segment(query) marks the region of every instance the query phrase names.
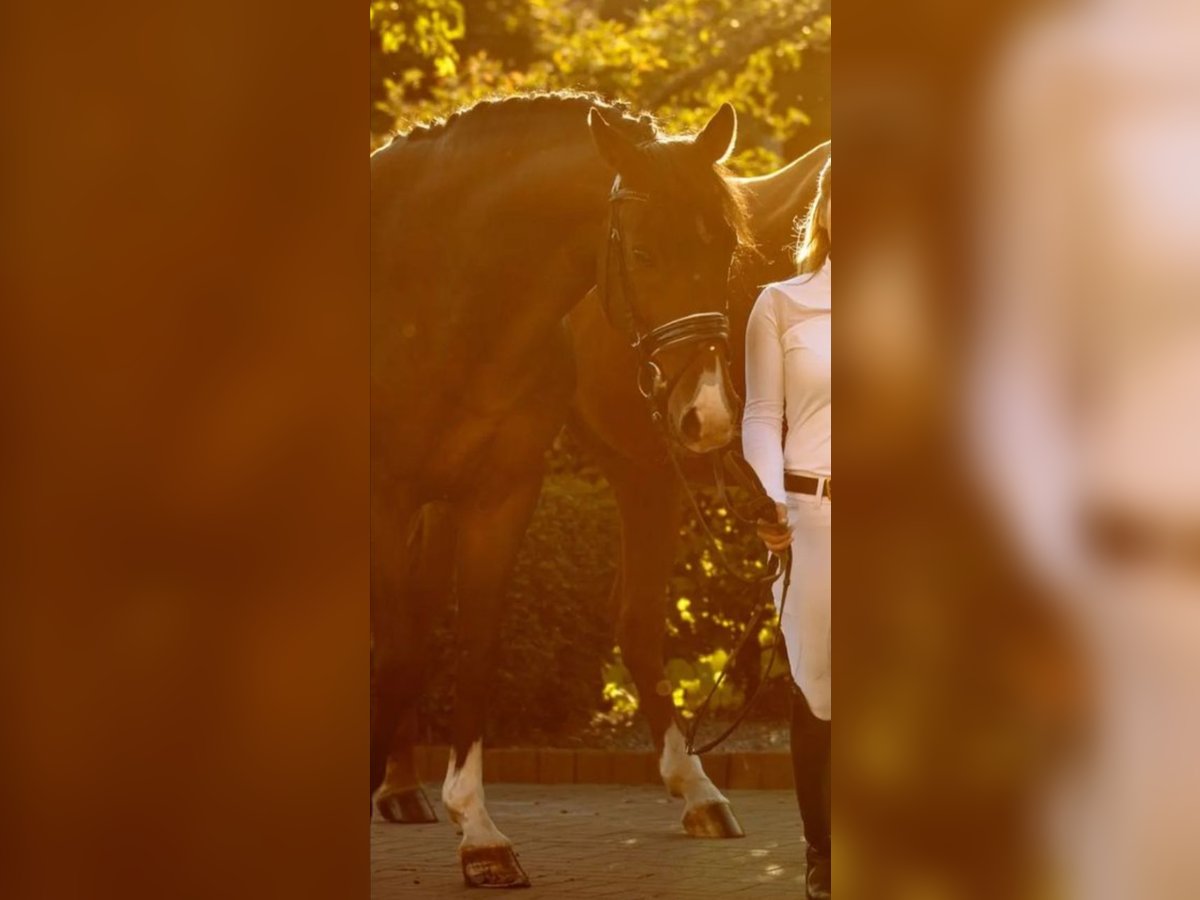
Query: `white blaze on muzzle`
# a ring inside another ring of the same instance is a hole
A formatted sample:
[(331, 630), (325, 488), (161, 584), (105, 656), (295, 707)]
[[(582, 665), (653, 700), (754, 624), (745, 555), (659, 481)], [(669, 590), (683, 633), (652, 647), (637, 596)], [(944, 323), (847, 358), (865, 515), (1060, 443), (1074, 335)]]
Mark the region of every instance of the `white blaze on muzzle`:
[(724, 361), (717, 353), (712, 360), (697, 376), (690, 398), (676, 401), (678, 405), (674, 421), (675, 429), (686, 445), (693, 449), (707, 450), (722, 446), (731, 439), (735, 429), (735, 411), (728, 385)]

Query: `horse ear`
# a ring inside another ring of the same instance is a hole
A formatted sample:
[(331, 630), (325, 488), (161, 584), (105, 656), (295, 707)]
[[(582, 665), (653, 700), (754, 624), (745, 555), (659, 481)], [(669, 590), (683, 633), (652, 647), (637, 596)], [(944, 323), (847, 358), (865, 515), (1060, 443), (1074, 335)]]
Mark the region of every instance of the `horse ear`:
[(694, 144), (705, 159), (714, 163), (723, 162), (732, 152), (737, 138), (737, 118), (735, 108), (726, 101), (717, 111), (694, 140)]
[(640, 155), (635, 144), (631, 140), (609, 124), (597, 108), (593, 107), (588, 112), (588, 124), (594, 142), (602, 158), (619, 173), (627, 178), (639, 167)]

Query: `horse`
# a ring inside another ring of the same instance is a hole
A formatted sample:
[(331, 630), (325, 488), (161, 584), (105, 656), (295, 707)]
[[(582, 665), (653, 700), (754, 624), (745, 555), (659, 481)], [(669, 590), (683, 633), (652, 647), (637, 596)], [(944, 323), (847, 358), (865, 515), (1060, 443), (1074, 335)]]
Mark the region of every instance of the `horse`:
[[(728, 802), (705, 774), (699, 756), (689, 755), (662, 661), (666, 618), (664, 599), (678, 544), (682, 486), (668, 454), (672, 452), (655, 428), (636, 385), (637, 355), (606, 323), (600, 296), (594, 291), (567, 316), (575, 355), (577, 384), (569, 426), (589, 451), (614, 491), (620, 513), (621, 543), (612, 603), (618, 614), (617, 636), (623, 659), (636, 682), (640, 709), (646, 717), (659, 758), (659, 771), (670, 793), (684, 799), (683, 825), (688, 834), (732, 838), (744, 833)], [(730, 312), (732, 385), (727, 389), (737, 397), (744, 392), (744, 344), (748, 317), (761, 285), (794, 275), (795, 221), (813, 201), (820, 171), (831, 152), (827, 141), (770, 175), (733, 180), (743, 195), (757, 251), (742, 254), (731, 282)], [(712, 470), (693, 454), (677, 461), (690, 482), (711, 483)]]
[(395, 137), (371, 156), (371, 788), (374, 805), (392, 822), (434, 821), (414, 768), (415, 710), (429, 670), (429, 631), (452, 587), (457, 599), (456, 685), (452, 745), (441, 798), (462, 835), (458, 856), (468, 886), (523, 886), (529, 883), (510, 842), (487, 814), (482, 783), (482, 734), (506, 583), (541, 487), (545, 452), (567, 417), (575, 385), (572, 341), (564, 318), (595, 286), (611, 330), (640, 345), (645, 362), (669, 385), (660, 410), (664, 431), (681, 446), (700, 453), (730, 441), (737, 424), (732, 397), (711, 387), (725, 381), (726, 288), (730, 263), (745, 231), (738, 190), (721, 167), (736, 138), (736, 114), (726, 103), (695, 136), (666, 137), (651, 118), (590, 94), (552, 93), (486, 101)]

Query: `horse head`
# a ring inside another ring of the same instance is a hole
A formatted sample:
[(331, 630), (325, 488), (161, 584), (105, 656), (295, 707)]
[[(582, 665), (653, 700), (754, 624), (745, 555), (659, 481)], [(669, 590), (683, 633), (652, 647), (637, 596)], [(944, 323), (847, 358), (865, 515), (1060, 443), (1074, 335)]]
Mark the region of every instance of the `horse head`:
[(736, 140), (736, 113), (725, 103), (697, 135), (681, 138), (661, 137), (639, 141), (608, 123), (596, 108), (589, 113), (589, 125), (598, 151), (614, 173), (605, 235), (600, 252), (597, 287), (609, 322), (627, 337), (639, 360), (638, 384), (654, 415), (675, 443), (698, 454), (720, 448), (734, 439), (739, 413), (737, 396), (731, 385), (728, 357), (729, 328), (728, 283), (732, 260), (746, 232), (739, 191), (726, 178), (722, 164)]

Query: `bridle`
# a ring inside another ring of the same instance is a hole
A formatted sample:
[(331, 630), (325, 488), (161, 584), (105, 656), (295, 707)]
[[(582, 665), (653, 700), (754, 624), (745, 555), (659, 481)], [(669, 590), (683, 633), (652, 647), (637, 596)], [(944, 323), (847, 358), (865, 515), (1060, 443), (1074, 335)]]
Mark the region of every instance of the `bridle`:
[[(638, 357), (637, 388), (647, 402), (656, 425), (664, 421), (665, 405), (682, 376), (691, 368), (703, 347), (717, 345), (727, 353), (730, 328), (727, 310), (687, 314), (654, 327), (647, 325), (640, 310), (625, 258), (621, 212), (622, 204), (629, 202), (649, 202), (649, 195), (623, 187), (621, 175), (616, 175), (609, 196), (608, 237), (603, 266), (604, 276), (600, 286), (601, 299), (606, 316), (612, 324), (624, 333)], [(681, 346), (692, 346), (692, 355), (672, 378), (665, 379), (659, 357), (664, 351)], [(614, 268), (618, 290), (614, 293)]]
[[(652, 420), (666, 447), (667, 455), (713, 554), (730, 574), (753, 591), (769, 596), (772, 584), (782, 576), (783, 586), (779, 612), (781, 622), (790, 584), (792, 548), (771, 556), (764, 572), (747, 573), (726, 558), (720, 541), (713, 535), (683, 471), (665, 421), (665, 406), (682, 375), (692, 366), (702, 348), (716, 344), (727, 354), (730, 331), (728, 311), (691, 313), (649, 329), (639, 312), (625, 259), (620, 211), (625, 202), (648, 202), (650, 196), (624, 187), (618, 174), (610, 190), (609, 229), (600, 293), (606, 316), (613, 325), (625, 333), (638, 357), (637, 387), (647, 406)], [(736, 520), (749, 527), (764, 519), (774, 521), (777, 509), (751, 467), (737, 452), (728, 449), (709, 453), (719, 499)], [(709, 752), (728, 738), (747, 716), (765, 679), (759, 681), (754, 693), (746, 700), (739, 715), (714, 739), (696, 748), (697, 733), (714, 697), (725, 680), (733, 660), (738, 659), (749, 640), (756, 639), (771, 607), (760, 598), (759, 607), (733, 652), (688, 727), (686, 750), (690, 756)], [(693, 354), (672, 378), (665, 379), (657, 357), (668, 348), (691, 345)], [(752, 499), (745, 507), (732, 498), (727, 487), (730, 478)], [(771, 672), (782, 635), (772, 645), (766, 671)], [(619, 305), (612, 289), (614, 267), (619, 287)]]

